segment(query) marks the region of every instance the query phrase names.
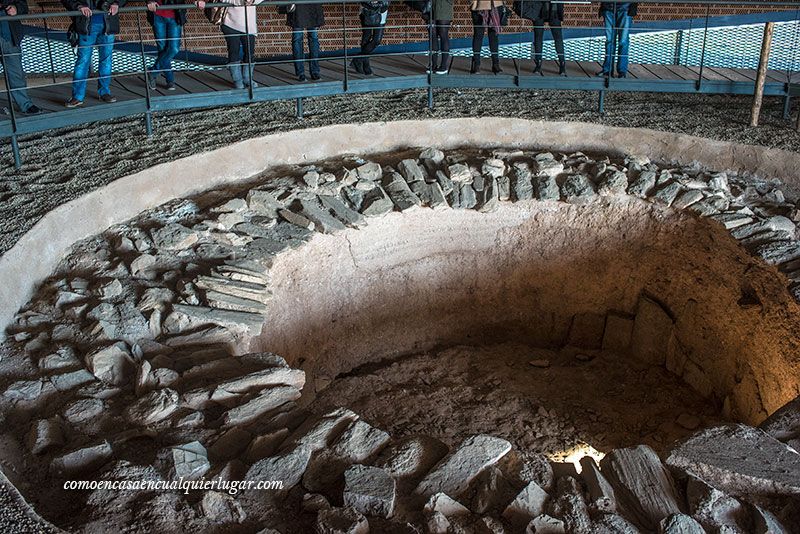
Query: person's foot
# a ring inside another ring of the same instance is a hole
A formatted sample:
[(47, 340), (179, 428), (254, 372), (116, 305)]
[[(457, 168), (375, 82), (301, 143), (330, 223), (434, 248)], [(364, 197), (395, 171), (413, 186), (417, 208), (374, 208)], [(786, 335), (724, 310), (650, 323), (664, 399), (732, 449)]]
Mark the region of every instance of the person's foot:
[(307, 81), (306, 80), (306, 76), (303, 74), (301, 74), (297, 76), (298, 81), (303, 82)]
[(117, 98), (112, 95), (113, 94), (108, 93), (106, 94), (100, 95), (99, 99), (103, 102), (106, 103), (113, 103), (117, 101)]
[(610, 73), (606, 71), (601, 70), (594, 75), (597, 77), (604, 77), (609, 76)]
[(173, 82), (168, 82), (166, 86), (166, 90), (171, 91), (175, 91), (177, 88), (175, 83)]
[(541, 61), (534, 61), (534, 65), (533, 74), (538, 74), (543, 75), (542, 70), (542, 66)]
[(157, 86), (157, 82), (156, 78), (152, 74), (148, 74), (147, 77), (147, 82), (150, 90), (156, 90)]
[[(315, 81), (319, 80), (321, 79), (321, 75), (318, 73), (312, 73), (311, 75), (311, 79)], [(366, 72), (366, 67), (365, 69), (365, 74), (370, 74), (371, 74), (371, 70), (369, 73)]]
[(244, 89), (244, 83), (241, 81), (235, 81), (234, 84), (235, 89)]
[(24, 114), (29, 115), (33, 115), (41, 113), (43, 110), (34, 104), (32, 104), (26, 108), (23, 112)]
[(360, 58), (355, 58), (351, 61), (351, 65), (357, 73), (362, 74), (364, 74), (364, 70)]
[[(364, 66), (363, 67), (363, 71), (364, 75), (372, 75), (373, 73), (371, 67), (368, 62), (365, 62)], [(319, 75), (318, 78), (316, 79), (319, 79)]]
[(81, 100), (78, 100), (74, 98), (72, 98), (66, 102), (65, 103), (65, 107), (70, 108), (74, 108), (82, 106), (85, 103)]
[(625, 78), (627, 77), (627, 73), (625, 72), (621, 72), (617, 74), (617, 78)]
[(435, 74), (447, 74), (448, 72), (448, 68), (447, 70), (446, 66), (440, 66), (439, 68), (435, 70)]

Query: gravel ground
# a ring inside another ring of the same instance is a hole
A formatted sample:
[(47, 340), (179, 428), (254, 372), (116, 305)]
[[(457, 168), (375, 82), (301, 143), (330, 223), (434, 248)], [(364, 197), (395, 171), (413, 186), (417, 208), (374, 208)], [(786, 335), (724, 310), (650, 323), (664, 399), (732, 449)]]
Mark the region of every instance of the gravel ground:
[(59, 205), (121, 177), (155, 165), (245, 139), (291, 129), (323, 126), (332, 124), (388, 120), (474, 116), (510, 116), (532, 119), (586, 121), (626, 127), (644, 127), (750, 144), (800, 151), (800, 135), (782, 117), (782, 98), (766, 99), (760, 128), (748, 127), (750, 97), (653, 94), (608, 94), (606, 100), (606, 114), (602, 117), (596, 113), (597, 93), (591, 92), (468, 90), (437, 90), (435, 110), (426, 109), (426, 92), (416, 90), (362, 95), (345, 95), (305, 100), (306, 119), (294, 118), (294, 102), (274, 102), (227, 108), (157, 115), (154, 120), (155, 136), (146, 139), (142, 117), (67, 128), (20, 139), (24, 167), (18, 172), (13, 169), (10, 143), (3, 144), (0, 154), (0, 216), (4, 222), (0, 231), (0, 254), (4, 253), (46, 213)]

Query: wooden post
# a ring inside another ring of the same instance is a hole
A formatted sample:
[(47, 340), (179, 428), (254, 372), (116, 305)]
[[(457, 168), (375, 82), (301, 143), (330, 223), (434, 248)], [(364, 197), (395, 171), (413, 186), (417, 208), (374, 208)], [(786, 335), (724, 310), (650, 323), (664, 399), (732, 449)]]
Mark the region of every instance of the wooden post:
[(774, 29), (774, 22), (767, 22), (765, 26), (755, 88), (751, 116), (750, 126), (754, 127), (758, 125), (761, 108), (762, 104), (764, 87), (770, 52), (772, 37)]

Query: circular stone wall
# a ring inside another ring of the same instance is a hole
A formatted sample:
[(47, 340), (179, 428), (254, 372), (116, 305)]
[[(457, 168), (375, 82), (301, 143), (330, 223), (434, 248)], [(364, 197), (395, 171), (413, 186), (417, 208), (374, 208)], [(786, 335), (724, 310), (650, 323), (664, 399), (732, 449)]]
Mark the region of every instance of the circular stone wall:
[[(746, 173), (710, 171), (696, 165), (653, 164), (646, 158), (519, 150), (499, 145), (489, 150), (414, 150), (277, 167), (249, 182), (166, 204), (77, 244), (16, 317), (2, 362), (3, 468), (46, 517), (76, 530), (117, 529), (131, 522), (168, 530), (180, 525), (203, 530), (223, 522), (255, 530), (269, 525), (288, 532), (361, 519), (340, 506), (349, 503), (371, 517), (391, 515), (364, 504), (352, 489), (364, 463), (386, 472), (403, 468), (407, 454), (432, 455), (414, 475), (398, 474), (396, 519), (417, 524), (436, 519), (437, 500), (425, 502), (437, 476), (448, 478), (448, 458), (482, 466), (443, 493), (465, 502), (484, 522), (509, 521), (504, 510), (531, 479), (531, 462), (548, 464), (512, 424), (496, 430), (503, 437), (431, 437), (431, 427), (416, 425), (425, 438), (412, 437), (403, 427), (392, 437), (350, 411), (341, 384), (372, 372), (381, 380), (398, 378), (378, 370), (399, 357), (430, 350), (437, 359), (429, 377), (419, 376), (422, 393), (451, 379), (486, 381), (490, 389), (522, 391), (508, 415), (558, 419), (545, 397), (528, 403), (524, 374), (557, 365), (559, 376), (601, 381), (617, 376), (624, 395), (609, 405), (590, 397), (597, 389), (575, 390), (569, 404), (599, 427), (606, 424), (591, 408), (610, 405), (608, 418), (650, 402), (654, 421), (601, 445), (610, 449), (637, 439), (664, 417), (667, 430), (684, 407), (678, 436), (724, 417), (756, 425), (800, 392), (800, 375), (796, 332), (800, 331), (800, 243), (796, 240), (797, 198), (791, 189)], [(163, 481), (202, 476), (231, 480), (281, 479), (288, 487), (273, 494), (246, 492), (238, 499), (213, 491), (185, 493), (64, 492), (63, 482), (78, 479), (140, 478)], [(711, 442), (735, 439), (749, 453), (770, 450), (769, 475), (781, 479), (764, 493), (724, 471), (713, 483), (751, 503), (770, 507), (799, 485), (790, 478), (800, 467), (794, 452), (751, 427), (733, 425)], [(549, 482), (536, 478), (555, 503), (548, 509), (577, 533), (580, 521), (628, 521), (650, 531), (666, 516), (593, 509), (577, 519), (557, 503), (586, 498), (570, 465), (553, 465)], [(654, 452), (610, 452), (604, 470), (618, 489), (625, 455), (631, 453), (661, 474), (673, 510), (686, 510), (685, 480), (677, 490)], [(585, 433), (560, 422), (546, 428), (565, 438), (560, 459), (570, 459), (572, 451), (599, 453), (574, 439)], [(510, 498), (485, 508), (479, 497), (499, 482), (477, 476), (482, 472), (506, 479)], [(492, 395), (480, 387), (464, 410), (468, 430), (482, 416), (492, 423), (482, 403)], [(657, 440), (670, 465), (691, 474), (689, 453)], [(795, 439), (781, 418), (769, 427), (782, 441)], [(386, 398), (374, 399), (390, 412), (404, 410)], [(386, 519), (369, 518), (378, 531), (391, 531)], [(515, 452), (495, 470), (485, 471), (516, 446)], [(700, 430), (700, 454), (713, 450)], [(459, 424), (456, 414), (430, 424)], [(447, 375), (448, 357), (461, 367)]]

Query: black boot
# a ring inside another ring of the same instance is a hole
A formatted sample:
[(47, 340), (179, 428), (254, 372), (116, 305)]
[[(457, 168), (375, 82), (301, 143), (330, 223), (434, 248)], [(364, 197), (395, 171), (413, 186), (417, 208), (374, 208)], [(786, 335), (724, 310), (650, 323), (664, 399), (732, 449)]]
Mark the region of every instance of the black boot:
[(435, 73), (438, 69), (439, 61), (439, 54), (434, 52), (431, 56), (431, 62), (430, 71), (431, 73)]
[(492, 71), (495, 75), (496, 74), (504, 72), (500, 66), (499, 57), (497, 54), (493, 54), (492, 57)]
[(479, 55), (473, 55), (471, 64), (470, 73), (471, 74), (475, 74), (479, 72), (480, 71), (480, 67), (481, 59)]
[(567, 76), (566, 71), (565, 59), (562, 55), (559, 59), (558, 63), (559, 67), (559, 75), (562, 76)]
[(364, 57), (366, 58), (362, 58), (361, 63), (364, 76), (365, 75), (371, 75), (374, 73), (373, 72), (370, 65), (370, 58), (368, 57)]
[(364, 74), (364, 70), (362, 62), (362, 58), (354, 58), (351, 62), (351, 66), (360, 74)]
[(542, 74), (542, 64), (541, 60), (535, 59), (534, 61), (534, 65), (533, 74)]
[(441, 61), (438, 67), (434, 72), (438, 74), (447, 74), (449, 70), (450, 57), (449, 53), (442, 53), (441, 57)]

